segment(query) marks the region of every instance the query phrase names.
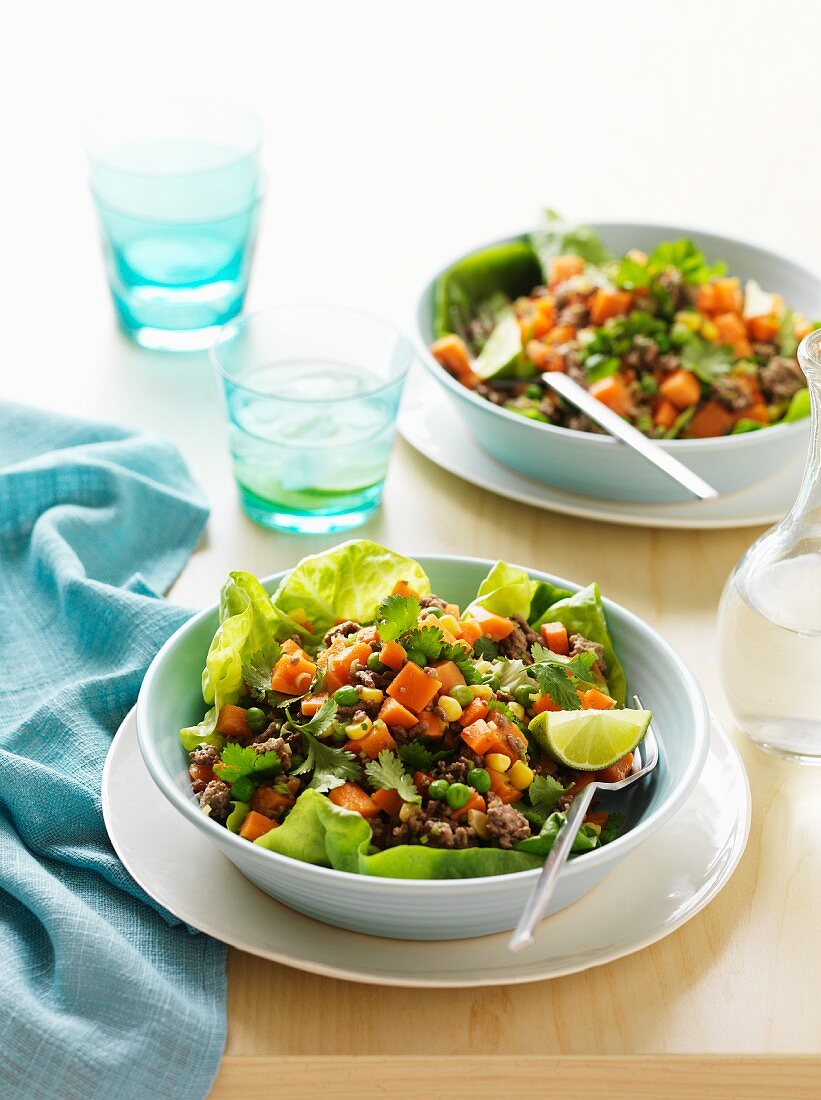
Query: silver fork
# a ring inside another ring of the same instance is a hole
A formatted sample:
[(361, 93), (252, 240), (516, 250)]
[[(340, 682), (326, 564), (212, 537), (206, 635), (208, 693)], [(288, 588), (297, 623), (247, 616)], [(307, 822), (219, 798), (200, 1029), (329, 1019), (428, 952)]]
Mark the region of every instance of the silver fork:
[[(617, 791), (624, 789), (648, 774), (656, 767), (659, 757), (658, 742), (651, 723), (641, 744), (634, 750), (631, 772), (625, 779), (614, 782), (604, 782), (594, 781), (583, 788), (575, 797), (566, 818), (546, 859), (538, 879), (530, 895), (517, 925), (508, 943), (510, 952), (517, 953), (532, 943), (534, 928), (548, 906), (561, 870), (570, 853), (571, 847), (596, 790)], [(638, 695), (634, 695), (633, 700), (637, 709), (645, 709)]]

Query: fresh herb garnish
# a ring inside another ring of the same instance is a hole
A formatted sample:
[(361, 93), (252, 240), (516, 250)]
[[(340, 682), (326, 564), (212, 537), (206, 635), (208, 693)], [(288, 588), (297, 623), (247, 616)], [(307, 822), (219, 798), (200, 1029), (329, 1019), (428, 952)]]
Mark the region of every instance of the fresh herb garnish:
[(403, 645), (406, 650), (414, 650), (420, 652), (429, 660), (437, 660), (440, 656), (444, 640), (442, 631), (432, 625), (411, 630), (403, 640)]
[(250, 655), (242, 664), (242, 671), (243, 679), (251, 694), (260, 699), (264, 699), (273, 694), (271, 690), (271, 682), (273, 666), (279, 658), (281, 653), (280, 647), (275, 641), (271, 641), (268, 645)]
[(681, 361), (684, 368), (691, 371), (704, 383), (712, 385), (719, 376), (728, 373), (736, 357), (729, 345), (718, 345), (706, 340), (694, 333), (689, 333), (681, 349)]
[(599, 839), (602, 845), (611, 842), (619, 836), (624, 826), (626, 819), (624, 813), (610, 813), (601, 831)]
[(395, 753), (387, 749), (382, 749), (378, 755), (377, 760), (370, 761), (365, 767), (365, 774), (374, 788), (385, 790), (396, 790), (405, 802), (421, 802), (421, 798), (411, 777), (405, 771), (402, 762)]
[(548, 695), (554, 704), (564, 710), (572, 710), (581, 709), (581, 703), (571, 680), (567, 675), (563, 667), (552, 662), (530, 665), (532, 675), (535, 680), (541, 693)]
[(661, 242), (649, 256), (645, 265), (627, 256), (622, 259), (614, 274), (614, 281), (618, 286), (631, 290), (649, 288), (659, 276), (673, 268), (679, 271), (685, 282), (691, 285), (701, 285), (713, 277), (725, 274), (726, 266), (722, 261), (712, 265), (708, 265), (703, 254), (692, 241), (681, 239), (676, 241)]
[(495, 660), (499, 655), (500, 651), (498, 645), (488, 638), (484, 636), (480, 636), (473, 644), (473, 653), (475, 658), (490, 661)]
[(377, 617), (380, 640), (385, 641), (394, 640), (414, 627), (418, 619), (421, 609), (421, 604), (415, 596), (403, 596), (396, 594), (387, 597), (380, 603), (377, 613)]
[(280, 756), (274, 751), (258, 754), (253, 746), (240, 747), (235, 741), (225, 745), (219, 762), (214, 765), (214, 772), (224, 783), (233, 784), (244, 778), (278, 774), (281, 769)]
[(569, 658), (553, 652), (539, 643), (535, 643), (530, 649), (535, 663), (553, 663), (561, 666), (569, 671), (573, 677), (583, 682), (591, 682), (592, 668), (596, 661), (596, 656), (594, 652), (588, 651), (579, 653)]
[(455, 750), (432, 751), (422, 744), (420, 740), (412, 740), (399, 747), (398, 754), (408, 770), (412, 772), (427, 772), (440, 760), (451, 758), (455, 755)]
[(351, 752), (322, 743), (317, 738), (330, 729), (334, 722), (337, 709), (337, 704), (332, 698), (324, 702), (315, 716), (308, 722), (301, 725), (289, 718), (289, 724), (295, 729), (302, 733), (304, 742), (307, 746), (307, 755), (303, 763), (292, 771), (293, 776), (314, 772), (309, 786), (321, 792), (325, 792), (346, 782), (358, 779), (361, 775), (361, 768)]
[(528, 796), (535, 811), (546, 819), (556, 809), (560, 799), (567, 789), (552, 776), (536, 775), (528, 788)]

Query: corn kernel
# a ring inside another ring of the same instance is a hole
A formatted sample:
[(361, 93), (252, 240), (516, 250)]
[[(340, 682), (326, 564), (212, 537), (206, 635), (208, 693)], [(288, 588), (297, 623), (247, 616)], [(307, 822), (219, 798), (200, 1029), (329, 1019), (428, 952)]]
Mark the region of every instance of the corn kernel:
[(404, 823), (408, 822), (413, 816), (419, 812), (419, 807), (416, 803), (404, 802), (399, 812), (399, 818)]
[(485, 756), (485, 766), (495, 771), (502, 773), (507, 772), (511, 765), (509, 757), (501, 753), (492, 753)]
[(372, 731), (373, 725), (370, 718), (366, 718), (359, 722), (349, 724), (345, 726), (345, 731), (350, 740), (360, 740)]
[(701, 314), (694, 310), (684, 310), (676, 313), (674, 317), (674, 322), (683, 326), (691, 332), (698, 332), (702, 324), (703, 318)]
[(375, 688), (363, 687), (359, 693), (361, 701), (364, 703), (370, 703), (377, 704), (383, 701), (384, 695), (382, 691)]
[(485, 700), (492, 698), (493, 692), (489, 685), (483, 684), (478, 684), (474, 685), (470, 685), (471, 692), (474, 698), (479, 698)]
[(532, 769), (526, 765), (523, 761), (519, 760), (514, 763), (508, 772), (507, 778), (511, 785), (518, 790), (522, 791), (529, 787), (534, 778), (534, 773)]
[(488, 821), (488, 817), (486, 813), (473, 809), (468, 811), (467, 817), (468, 825), (472, 827), (481, 839), (489, 839)]
[(507, 704), (510, 711), (513, 715), (521, 721), (525, 721), (525, 712), (524, 707), (520, 704), (515, 702), (511, 702)]
[(440, 695), (437, 705), (445, 719), (449, 722), (457, 721), (463, 715), (463, 709), (457, 700), (447, 695)]
[(719, 338), (719, 331), (716, 325), (710, 319), (705, 319), (701, 325), (701, 334), (706, 340), (715, 341)]
[(456, 618), (452, 615), (448, 614), (444, 614), (438, 619), (438, 623), (441, 628), (456, 636), (458, 636), (461, 632), (461, 628)]

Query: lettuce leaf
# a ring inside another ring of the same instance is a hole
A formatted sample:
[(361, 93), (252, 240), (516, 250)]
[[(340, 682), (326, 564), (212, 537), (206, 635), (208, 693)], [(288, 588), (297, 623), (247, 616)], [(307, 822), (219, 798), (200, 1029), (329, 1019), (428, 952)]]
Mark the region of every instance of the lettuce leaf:
[(791, 398), (786, 412), (783, 417), (783, 422), (794, 422), (810, 416), (811, 410), (811, 405), (809, 392), (808, 388), (804, 387), (796, 392)]
[(242, 662), (258, 651), (270, 646), (272, 638), (276, 635), (279, 620), (271, 604), (270, 598), (260, 582), (248, 572), (232, 572), (221, 591), (219, 610), (220, 624), (211, 643), (202, 676), (202, 692), (204, 701), (211, 707), (199, 724), (181, 730), (181, 737), (184, 747), (189, 751), (204, 741), (222, 748), (223, 738), (215, 730), (219, 710), (224, 705), (237, 703), (243, 679)]
[(527, 619), (530, 612), (531, 602), (538, 585), (525, 570), (498, 560), (481, 583), (471, 607), (480, 606), (493, 613), (507, 617), (517, 614)]
[(554, 211), (547, 209), (544, 213), (542, 224), (530, 233), (530, 242), (539, 260), (544, 280), (548, 281), (550, 260), (559, 255), (568, 254), (579, 255), (587, 264), (598, 265), (611, 259), (612, 254), (605, 246), (594, 230), (586, 226), (576, 225), (566, 221)]
[[(555, 841), (556, 835), (566, 816), (561, 813), (552, 813), (539, 834), (519, 843), (514, 850), (483, 848), (456, 850), (435, 849), (420, 845), (402, 845), (380, 852), (372, 850), (372, 828), (361, 815), (337, 807), (315, 790), (307, 790), (300, 795), (292, 811), (279, 828), (270, 831), (255, 841), (257, 845), (296, 859), (346, 872), (405, 879), (439, 879), (468, 878), (512, 873), (540, 866)], [(582, 826), (573, 844), (572, 852), (586, 851), (599, 846), (598, 835), (587, 826)]]
[(567, 628), (568, 634), (577, 633), (602, 645), (607, 666), (605, 677), (609, 692), (621, 708), (625, 705), (627, 686), (624, 671), (617, 657), (609, 632), (598, 586), (594, 582), (570, 596), (552, 604), (532, 626), (537, 631), (544, 622), (560, 622)]
[(339, 620), (370, 621), (375, 617), (381, 600), (391, 593), (397, 581), (404, 580), (421, 595), (430, 594), (430, 583), (422, 568), (413, 560), (395, 553), (368, 540), (358, 540), (344, 543), (327, 551), (304, 558), (280, 584), (272, 598), (274, 612), (288, 616), (299, 610), (312, 623), (316, 636), (320, 636)]

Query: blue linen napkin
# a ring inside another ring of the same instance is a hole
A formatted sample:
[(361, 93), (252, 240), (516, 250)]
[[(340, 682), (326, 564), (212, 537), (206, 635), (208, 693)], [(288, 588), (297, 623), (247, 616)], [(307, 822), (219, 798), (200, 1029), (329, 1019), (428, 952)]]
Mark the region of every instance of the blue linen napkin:
[(9, 404), (0, 404), (0, 1095), (5, 1100), (91, 1100), (204, 1097), (209, 1090), (225, 1041), (224, 946), (203, 935), (195, 935), (150, 900), (130, 878), (110, 847), (101, 815), (101, 771), (112, 736), (134, 703), (144, 671), (159, 646), (190, 614), (159, 598), (181, 569), (203, 530), (208, 512), (177, 451), (154, 437)]

